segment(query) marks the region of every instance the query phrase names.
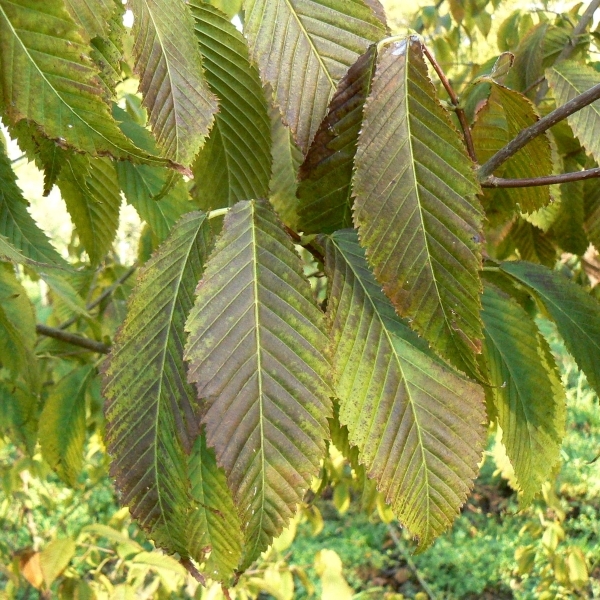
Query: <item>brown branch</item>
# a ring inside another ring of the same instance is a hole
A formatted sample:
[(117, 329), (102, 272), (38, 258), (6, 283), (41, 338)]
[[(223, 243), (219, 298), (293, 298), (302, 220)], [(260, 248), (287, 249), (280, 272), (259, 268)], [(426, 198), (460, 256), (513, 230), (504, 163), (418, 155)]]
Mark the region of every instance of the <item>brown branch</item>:
[(590, 169), (556, 175), (552, 175), (533, 178), (524, 178), (508, 179), (496, 177), (492, 175), (482, 182), (482, 187), (491, 188), (514, 188), (531, 187), (549, 185), (585, 180), (600, 177), (600, 168), (594, 168)]
[(310, 252), (314, 259), (318, 262), (324, 263), (324, 256), (320, 250), (312, 243), (303, 243), (301, 236), (292, 229), (287, 226), (284, 226), (284, 229), (293, 240), (296, 244), (300, 245)]
[(206, 586), (206, 581), (203, 575), (197, 570), (195, 566), (192, 562), (190, 558), (180, 558), (180, 563), (190, 574), (197, 581), (203, 586)]
[(464, 109), (460, 106), (460, 102), (458, 97), (451, 85), (443, 70), (427, 46), (423, 45), (424, 53), (432, 65), (449, 96), (462, 129), (468, 153), (472, 160), (477, 163), (471, 132)]
[(537, 121), (532, 125), (523, 130), (505, 146), (496, 153), (483, 165), (478, 169), (477, 174), (480, 181), (485, 181), (492, 175), (494, 171), (533, 139), (537, 137), (556, 124), (576, 112), (600, 98), (600, 84), (597, 84)]
[(97, 353), (104, 354), (108, 354), (110, 347), (103, 343), (80, 336), (76, 334), (42, 324), (36, 324), (36, 330), (38, 334), (53, 338), (73, 345), (78, 346)]

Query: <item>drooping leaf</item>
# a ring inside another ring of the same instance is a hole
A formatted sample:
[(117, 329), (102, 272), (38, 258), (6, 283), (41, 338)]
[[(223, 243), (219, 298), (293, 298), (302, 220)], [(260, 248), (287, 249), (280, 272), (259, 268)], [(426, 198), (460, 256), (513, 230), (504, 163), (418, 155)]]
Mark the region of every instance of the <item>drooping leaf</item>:
[(24, 343), (29, 350), (33, 350), (35, 344), (36, 332), (35, 328), (36, 322), (36, 318), (34, 309), (25, 289), (16, 276), (14, 266), (8, 263), (4, 263), (0, 262), (0, 303), (8, 320), (21, 332)]
[(4, 236), (11, 245), (21, 252), (23, 256), (36, 262), (53, 264), (66, 267), (66, 262), (53, 247), (45, 233), (38, 227), (27, 209), (28, 203), (24, 198), (16, 182), (16, 178), (5, 150), (2, 139), (0, 139), (0, 235)]
[(117, 232), (121, 201), (120, 190), (114, 163), (106, 158), (89, 158), (84, 155), (74, 154), (67, 160), (60, 173), (57, 184), (80, 239), (90, 258), (91, 264), (96, 265), (101, 261), (110, 248)]
[(96, 37), (108, 38), (110, 30), (110, 19), (115, 11), (116, 6), (114, 0), (65, 0), (65, 5), (69, 13), (73, 19), (80, 27), (85, 34), (88, 41)]
[(584, 212), (585, 218), (584, 223), (584, 227), (591, 242), (600, 253), (600, 183), (592, 179), (584, 182)]
[(89, 59), (89, 50), (63, 3), (38, 0), (0, 0), (0, 103), (9, 125), (16, 125), (22, 118), (37, 123), (45, 135), (61, 143), (95, 155), (102, 154), (162, 164), (164, 160), (150, 156), (138, 149), (125, 138), (110, 115), (109, 107), (103, 102), (96, 71)]
[(329, 233), (352, 225), (351, 183), (358, 138), (362, 122), (364, 104), (370, 92), (372, 78), (375, 70), (377, 51), (374, 44), (356, 62), (340, 82), (328, 108), (328, 113), (319, 128), (304, 162), (300, 167), (299, 176), (298, 199), (299, 228), (306, 233)]
[(517, 219), (511, 229), (510, 235), (515, 245), (519, 252), (520, 257), (524, 260), (541, 264), (551, 267), (555, 265), (557, 252), (551, 235), (545, 233), (537, 227), (524, 219)]
[(3, 306), (4, 305), (0, 305), (0, 365), (9, 370), (15, 378), (22, 372), (26, 372), (28, 365), (28, 360), (31, 354), (28, 342), (23, 333), (8, 316)]
[(360, 459), (399, 519), (420, 542), (420, 548), (425, 548), (453, 522), (471, 487), (484, 444), (484, 422), (483, 393), (479, 387), (463, 378), (429, 351), (426, 344), (397, 315), (369, 269), (355, 232), (346, 230), (334, 233), (327, 241), (326, 267), (331, 286), (328, 314), (332, 327), (332, 351), (335, 390), (340, 399), (340, 422), (348, 427), (350, 442), (358, 447)]
[[(572, 61), (563, 61), (545, 72), (550, 88), (558, 106), (562, 106), (570, 100), (594, 86), (600, 83), (600, 73), (590, 66)], [(568, 123), (585, 148), (594, 158), (598, 163), (600, 159), (600, 99), (566, 118)]]
[(217, 101), (209, 89), (203, 74), (201, 58), (196, 39), (193, 32), (193, 20), (184, 0), (132, 0), (131, 8), (135, 16), (133, 30), (135, 41), (133, 50), (135, 61), (134, 69), (140, 78), (140, 90), (143, 96), (143, 104), (148, 110), (150, 124), (160, 147), (168, 158), (186, 166), (190, 164), (211, 128), (217, 108)]
[(91, 364), (73, 370), (53, 385), (41, 415), (39, 435), (42, 452), (44, 458), (61, 479), (71, 486), (75, 486), (83, 464), (84, 447), (86, 436), (86, 407), (85, 400), (86, 390), (91, 379), (95, 374), (95, 369)]
[(263, 80), (271, 84), (276, 101), (280, 108), (285, 122), (289, 125), (301, 150), (305, 153), (325, 114), (329, 101), (345, 72), (370, 45), (385, 36), (387, 29), (363, 0), (320, 0), (309, 2), (301, 0), (248, 0), (245, 4), (245, 34), (248, 39), (253, 58), (258, 63)]
[(483, 308), (482, 315), (485, 328), (484, 359), (487, 364), (490, 381), (486, 391), (493, 410), (492, 418), (496, 419), (502, 430), (502, 439), (523, 495), (522, 502), (527, 505), (540, 490), (542, 484), (549, 476), (559, 457), (560, 446), (564, 432), (566, 410), (564, 392), (555, 365), (547, 365), (548, 360), (544, 348), (545, 341), (541, 337), (534, 322), (517, 302), (492, 286), (486, 286), (482, 299)]
[(193, 498), (197, 506), (198, 515), (194, 520), (194, 528), (189, 532), (191, 541), (190, 554), (200, 556), (210, 547), (210, 555), (204, 567), (205, 574), (212, 579), (228, 582), (240, 560), (242, 551), (241, 538), (241, 526), (223, 470), (218, 467), (213, 449), (206, 446), (206, 439), (204, 433), (197, 437), (189, 460), (189, 471)]
[(271, 170), (271, 148), (270, 123), (267, 105), (257, 68), (249, 62), (247, 45), (242, 35), (223, 13), (201, 0), (193, 0), (189, 5), (194, 18), (196, 35), (202, 55), (208, 84), (219, 99), (220, 105), (211, 134), (194, 163), (193, 170), (196, 183), (193, 193), (202, 208), (208, 210), (232, 205), (241, 200), (264, 197), (268, 195)]
[(524, 262), (504, 262), (501, 266), (502, 270), (508, 273), (531, 292), (548, 314), (555, 322), (568, 350), (575, 359), (580, 369), (585, 373), (591, 386), (600, 394), (600, 304), (579, 286), (571, 282), (560, 274), (544, 267)]
[(391, 43), (380, 55), (370, 98), (365, 107), (364, 123), (359, 137), (354, 184), (354, 222), (359, 231), (359, 238), (377, 278), (399, 314), (412, 320), (412, 327), (427, 339), (439, 353), (467, 372), (477, 372), (474, 356), (481, 347), (479, 251), (482, 211), (475, 195), (479, 189), (470, 160), (457, 132), (437, 99), (425, 65), (421, 43), (415, 35), (403, 41)]
[(236, 204), (226, 216), (222, 232), (197, 291), (196, 302), (185, 326), (189, 334), (185, 352), (189, 380), (196, 385), (208, 445), (215, 449), (218, 464), (224, 468), (239, 514), (245, 536), (245, 554), (241, 568), (248, 566), (285, 527), (319, 467), (324, 448), (330, 404), (325, 353), (327, 342), (322, 315), (314, 302), (310, 288), (302, 273), (302, 264), (268, 204), (262, 201), (247, 201)]
[[(193, 506), (187, 474), (187, 457), (198, 434), (198, 424), (193, 406), (194, 398), (193, 388), (187, 383), (183, 361), (184, 321), (192, 306), (193, 291), (202, 274), (209, 243), (209, 227), (204, 214), (195, 212), (184, 216), (172, 230), (170, 235), (139, 275), (137, 284), (130, 298), (128, 314), (106, 362), (104, 380), (107, 426), (106, 435), (108, 451), (112, 457), (111, 472), (124, 505), (128, 505), (133, 516), (159, 546), (187, 558)], [(144, 367), (132, 369), (132, 361)], [(200, 563), (204, 556), (194, 556)]]

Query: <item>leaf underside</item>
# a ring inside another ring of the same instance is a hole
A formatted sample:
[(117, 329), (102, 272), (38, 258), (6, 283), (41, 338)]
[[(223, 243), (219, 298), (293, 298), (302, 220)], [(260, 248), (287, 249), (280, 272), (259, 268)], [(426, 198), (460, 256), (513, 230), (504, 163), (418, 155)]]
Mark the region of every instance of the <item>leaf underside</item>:
[(363, 0), (249, 0), (245, 4), (245, 34), (248, 38), (252, 56), (259, 66), (263, 81), (271, 84), (276, 102), (279, 106), (285, 123), (289, 125), (301, 150), (306, 153), (323, 117), (337, 84), (349, 68), (371, 43), (378, 41), (386, 35), (386, 28)]
[(208, 446), (215, 448), (218, 464), (223, 467), (238, 510), (245, 536), (245, 555), (241, 568), (247, 567), (285, 527), (320, 466), (331, 408), (330, 395), (326, 382), (328, 362), (322, 353), (327, 345), (322, 314), (314, 302), (310, 288), (301, 271), (302, 264), (268, 204), (262, 200), (237, 203), (225, 217), (223, 232), (209, 261), (205, 275), (198, 287), (196, 302), (185, 327), (189, 334), (185, 353), (190, 381), (196, 385)]
[(457, 132), (437, 99), (425, 65), (421, 43), (415, 35), (403, 41), (392, 43), (380, 55), (370, 97), (365, 107), (364, 123), (359, 138), (354, 183), (354, 223), (375, 275), (400, 315), (410, 318), (412, 327), (429, 341), (434, 349), (465, 372), (477, 373), (475, 355), (481, 348), (479, 250), (482, 210), (475, 196), (479, 189), (470, 160)]
[(359, 458), (400, 520), (419, 541), (422, 550), (452, 524), (472, 485), (485, 440), (483, 394), (477, 385), (465, 379), (431, 353), (426, 344), (399, 318), (370, 271), (354, 231), (345, 230), (334, 233), (326, 242), (326, 267), (331, 287), (328, 315), (332, 326), (332, 354), (335, 390), (340, 400), (340, 422), (348, 427), (350, 443), (359, 448)]

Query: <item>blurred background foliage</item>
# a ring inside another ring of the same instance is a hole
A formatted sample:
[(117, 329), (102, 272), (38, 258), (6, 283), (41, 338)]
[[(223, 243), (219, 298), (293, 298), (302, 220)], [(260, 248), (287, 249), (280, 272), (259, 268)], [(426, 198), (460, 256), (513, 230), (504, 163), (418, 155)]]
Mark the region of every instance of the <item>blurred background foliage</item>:
[[(344, 432), (339, 433), (297, 519), (231, 592), (232, 598), (285, 600), (315, 598), (324, 600), (462, 598), (600, 598), (600, 415), (597, 398), (548, 323), (544, 328), (568, 387), (568, 426), (560, 467), (531, 507), (520, 512), (508, 460), (494, 443), (497, 432), (493, 431), (476, 486), (454, 527), (423, 554), (412, 555), (413, 543), (399, 527), (360, 468), (345, 459)], [(38, 401), (27, 397), (26, 390), (6, 385), (7, 377), (0, 376), (0, 599), (52, 598), (90, 600), (145, 599), (222, 599), (220, 586), (200, 587), (175, 560), (156, 551), (129, 517), (127, 509), (119, 509), (110, 479), (103, 439), (103, 413), (97, 378), (90, 377), (90, 355), (56, 340), (45, 339), (36, 346), (44, 383)], [(440, 1), (388, 0), (384, 2), (393, 34), (412, 28), (422, 34), (473, 114), (478, 98), (476, 86), (463, 90), (463, 83), (488, 70), (499, 52), (515, 48), (537, 26), (544, 23), (574, 25), (580, 2), (521, 2), (496, 0)], [(95, 337), (112, 336), (123, 316), (125, 302), (133, 284), (131, 265), (145, 261), (158, 242), (130, 205), (122, 204), (120, 227), (112, 252), (90, 281), (77, 282), (96, 314), (94, 318), (78, 317), (78, 332), (95, 328)], [(9, 154), (34, 218), (51, 238), (61, 254), (76, 266), (85, 257), (56, 187), (44, 198), (43, 174), (22, 156), (15, 143), (6, 138)], [(52, 412), (46, 408), (56, 393), (79, 394), (86, 434), (71, 449), (73, 458), (68, 465), (53, 463), (52, 443), (37, 440)], [(15, 299), (23, 285), (34, 306), (36, 321), (53, 325), (63, 322), (69, 299), (23, 268), (17, 278), (0, 264), (0, 299)], [(120, 106), (141, 123), (145, 118), (136, 95), (137, 83), (131, 73), (119, 87)], [(598, 18), (592, 26), (590, 54), (598, 59)], [(233, 16), (240, 6), (235, 0), (213, 2)], [(579, 263), (563, 256), (564, 268), (579, 276)], [(590, 63), (600, 71), (600, 61)]]

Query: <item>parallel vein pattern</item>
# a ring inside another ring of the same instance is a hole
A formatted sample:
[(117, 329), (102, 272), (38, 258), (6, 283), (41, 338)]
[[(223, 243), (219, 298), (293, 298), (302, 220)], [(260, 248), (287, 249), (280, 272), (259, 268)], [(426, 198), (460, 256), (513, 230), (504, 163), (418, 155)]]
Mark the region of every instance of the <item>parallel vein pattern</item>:
[(313, 476), (318, 472), (327, 433), (327, 418), (331, 413), (325, 353), (327, 343), (323, 316), (314, 302), (309, 285), (302, 274), (300, 260), (269, 206), (265, 201), (249, 201), (236, 204), (225, 218), (223, 233), (209, 261), (205, 275), (198, 287), (196, 302), (186, 324), (189, 334), (185, 357), (189, 364), (189, 380), (196, 385), (208, 446), (215, 448), (218, 463), (225, 469), (244, 531), (246, 552), (242, 567), (247, 566), (285, 527)]
[(551, 472), (558, 459), (565, 423), (565, 403), (564, 392), (555, 365), (547, 361), (553, 361), (552, 356), (546, 356), (544, 343), (535, 324), (517, 302), (489, 286), (484, 289), (482, 318), (485, 326), (484, 354), (490, 377), (490, 386), (486, 390), (495, 414), (490, 417), (497, 419), (503, 433), (502, 439), (523, 495), (522, 501), (525, 505), (531, 501)]
[(197, 158), (193, 168), (196, 183), (194, 194), (203, 209), (211, 209), (230, 206), (241, 200), (268, 196), (271, 168), (271, 127), (267, 105), (257, 68), (249, 62), (247, 45), (242, 35), (224, 14), (208, 4), (195, 0), (190, 6), (194, 18), (196, 35), (202, 55), (208, 83), (219, 99), (220, 105), (211, 134)]
[(140, 76), (140, 90), (143, 96), (143, 103), (149, 113), (149, 121), (156, 139), (167, 157), (186, 166), (190, 164), (209, 131), (217, 108), (217, 101), (209, 89), (202, 71), (201, 57), (193, 31), (193, 21), (184, 0), (132, 0), (131, 5), (135, 17), (133, 31), (135, 41), (133, 50), (135, 59), (134, 71)]
[(366, 49), (370, 43), (378, 41), (386, 35), (386, 27), (363, 0), (247, 0), (246, 5), (245, 33), (248, 38), (251, 52), (259, 66), (262, 78), (271, 84), (285, 121), (290, 127), (302, 151), (306, 152), (326, 111), (328, 103), (337, 85), (347, 70)]
[[(130, 298), (128, 314), (106, 363), (103, 380), (107, 422), (106, 439), (109, 453), (112, 457), (111, 474), (116, 480), (122, 503), (129, 506), (133, 516), (157, 544), (184, 557), (188, 556), (189, 527), (194, 526), (185, 452), (190, 452), (199, 429), (194, 409), (194, 391), (186, 380), (183, 361), (184, 321), (193, 303), (193, 291), (202, 273), (209, 242), (208, 222), (202, 213), (189, 213), (174, 227), (169, 237), (141, 272), (135, 289)], [(140, 369), (132, 369), (132, 363), (143, 365)], [(200, 555), (192, 557), (200, 562), (204, 557)]]
[(335, 392), (340, 399), (340, 422), (348, 428), (350, 443), (358, 447), (360, 462), (365, 465), (369, 477), (374, 479), (399, 519), (420, 542), (420, 548), (425, 548), (452, 523), (471, 488), (485, 440), (483, 394), (479, 387), (463, 378), (429, 351), (426, 344), (399, 318), (370, 271), (354, 230), (343, 230), (332, 235), (326, 242), (326, 268), (331, 285), (328, 313), (332, 328), (332, 354)]
[(354, 222), (359, 231), (359, 238), (377, 278), (399, 314), (412, 320), (412, 327), (427, 339), (438, 352), (466, 372), (478, 372), (474, 356), (480, 349), (481, 329), (480, 316), (479, 244), (482, 216), (482, 210), (475, 196), (479, 189), (472, 166), (457, 132), (437, 99), (424, 62), (421, 43), (415, 35), (403, 41), (390, 44), (380, 55), (370, 97), (365, 107), (364, 123), (359, 137), (354, 184)]

